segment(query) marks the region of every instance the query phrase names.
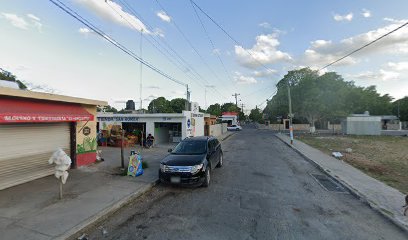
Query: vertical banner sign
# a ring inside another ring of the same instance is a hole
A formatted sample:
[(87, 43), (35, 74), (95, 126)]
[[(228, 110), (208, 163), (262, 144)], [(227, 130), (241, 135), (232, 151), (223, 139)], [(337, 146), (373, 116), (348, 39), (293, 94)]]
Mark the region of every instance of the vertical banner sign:
[(143, 174), (142, 161), (140, 154), (134, 154), (129, 157), (128, 171), (126, 175), (135, 177)]

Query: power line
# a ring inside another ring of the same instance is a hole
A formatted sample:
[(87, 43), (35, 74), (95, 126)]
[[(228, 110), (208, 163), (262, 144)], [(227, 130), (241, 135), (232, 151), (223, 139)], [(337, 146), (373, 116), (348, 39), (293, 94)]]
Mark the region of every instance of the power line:
[[(217, 22), (206, 12), (192, 0), (190, 0), (193, 5), (195, 6), (208, 18), (223, 32), (236, 44), (242, 46), (244, 45), (239, 42), (230, 34)], [(254, 55), (248, 50), (244, 48), (243, 48), (254, 60), (264, 68), (269, 71), (274, 71), (268, 67), (264, 64), (256, 59)]]
[[(177, 30), (193, 50), (199, 57), (200, 59), (204, 64), (216, 78), (220, 81), (222, 81), (221, 80), (215, 72), (209, 65), (204, 58), (198, 51), (187, 37), (178, 25), (174, 19), (173, 19), (172, 23), (176, 28)], [(155, 0), (156, 2), (159, 6), (161, 8), (166, 12), (168, 13), (168, 12), (164, 6), (157, 0)], [(223, 97), (226, 99), (228, 98)]]
[(164, 72), (148, 62), (144, 60), (131, 51), (104, 32), (96, 27), (87, 20), (78, 14), (78, 13), (71, 9), (59, 0), (48, 0), (69, 15), (86, 26), (106, 40), (113, 45), (123, 51), (123, 52), (152, 70), (166, 78), (174, 82), (184, 86), (189, 86), (183, 82), (176, 79)]
[(256, 106), (261, 106), (262, 105), (269, 100), (269, 98), (273, 97), (277, 92), (277, 89), (276, 89), (273, 94), (268, 97), (266, 97), (268, 98)]
[(383, 38), (389, 35), (408, 25), (408, 22), (405, 23), (389, 32), (388, 32), (384, 34), (372, 41), (364, 45), (353, 51), (338, 59), (330, 63), (319, 69), (319, 71), (320, 71), (340, 61), (357, 52), (369, 46)]
[[(188, 72), (189, 73), (190, 73), (193, 78), (197, 83), (203, 85), (198, 81), (197, 77), (203, 81), (207, 84), (209, 84), (209, 82), (195, 69), (167, 43), (164, 39), (160, 38), (158, 39), (167, 47), (165, 47), (161, 44), (152, 36), (151, 37), (158, 45), (162, 46), (165, 51), (172, 57), (176, 59), (179, 64), (184, 66)], [(125, 0), (118, 0), (127, 7), (130, 12), (131, 12), (145, 23), (149, 28), (153, 29), (154, 28), (150, 25), (149, 25), (147, 21)], [(212, 89), (212, 90), (225, 99), (228, 99), (216, 89)], [(185, 70), (181, 69), (175, 62), (170, 59), (169, 59), (173, 64), (186, 74)], [(161, 51), (155, 46), (164, 56), (165, 54)], [(160, 7), (164, 9), (160, 4), (161, 3), (158, 3)], [(173, 23), (175, 24), (174, 20)], [(153, 45), (150, 41), (149, 42)]]
[[(168, 56), (156, 45), (151, 41), (147, 38), (145, 39), (155, 48), (165, 57), (173, 64), (183, 72), (185, 71), (178, 65)], [(106, 1), (107, 5), (117, 14), (124, 20), (127, 22), (130, 27), (136, 30), (138, 30), (131, 22), (116, 10)], [(159, 44), (156, 39), (152, 37), (153, 40), (158, 44)], [(143, 37), (144, 37), (142, 33), (141, 35), (141, 42)], [(141, 34), (143, 31), (144, 30), (141, 30)], [(200, 84), (199, 81), (198, 83)]]
[(210, 36), (205, 26), (196, 9), (193, 4), (192, 0), (190, 0), (192, 7), (204, 31), (204, 32), (208, 39), (212, 47), (215, 54), (219, 60), (224, 70), (227, 75), (228, 78), (233, 82), (233, 81), (225, 66), (225, 65), (220, 56), (214, 51), (216, 50), (215, 45)]

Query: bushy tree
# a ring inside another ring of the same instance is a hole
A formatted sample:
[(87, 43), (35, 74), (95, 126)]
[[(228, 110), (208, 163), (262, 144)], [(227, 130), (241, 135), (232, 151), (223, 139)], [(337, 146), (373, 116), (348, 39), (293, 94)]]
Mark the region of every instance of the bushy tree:
[(261, 122), (263, 119), (263, 115), (261, 111), (259, 110), (261, 109), (256, 108), (254, 109), (252, 109), (249, 115), (249, 118), (253, 121), (257, 122)]
[(187, 100), (182, 98), (175, 98), (170, 101), (170, 106), (173, 112), (176, 113), (183, 113), (181, 112), (187, 108), (185, 108)]
[(208, 107), (206, 113), (210, 113), (209, 114), (217, 116), (221, 116), (222, 112), (220, 104), (216, 103), (217, 104), (213, 104)]
[(221, 105), (221, 112), (237, 112), (237, 114), (240, 110), (240, 108), (238, 108), (234, 103), (225, 103)]
[(148, 111), (152, 113), (172, 113), (174, 112), (170, 104), (170, 101), (163, 97), (158, 97), (150, 102), (148, 106)]
[(334, 72), (330, 72), (320, 75), (315, 71), (308, 68), (303, 69), (290, 71), (278, 82), (276, 95), (268, 102), (264, 112), (268, 114), (272, 119), (278, 116), (288, 117), (288, 86), (290, 87), (292, 104), (292, 111), (297, 119), (305, 118), (309, 124), (313, 127), (317, 121), (328, 120), (332, 121), (337, 119), (343, 118), (352, 113), (362, 113), (367, 110), (373, 115), (391, 114), (391, 102), (392, 98), (388, 95), (380, 95), (374, 86), (364, 88), (355, 86), (353, 82), (346, 82), (341, 76)]
[(115, 113), (119, 111), (116, 108), (112, 107), (109, 105), (105, 106), (97, 106), (97, 112), (113, 112)]
[(7, 74), (7, 75), (4, 73), (0, 71), (0, 80), (4, 80), (8, 81), (15, 82), (18, 84), (19, 88), (24, 90), (28, 88), (27, 87), (22, 81), (16, 79), (16, 76), (12, 74)]
[(401, 121), (408, 121), (408, 96), (407, 96), (392, 103), (392, 111), (393, 115), (399, 116)]

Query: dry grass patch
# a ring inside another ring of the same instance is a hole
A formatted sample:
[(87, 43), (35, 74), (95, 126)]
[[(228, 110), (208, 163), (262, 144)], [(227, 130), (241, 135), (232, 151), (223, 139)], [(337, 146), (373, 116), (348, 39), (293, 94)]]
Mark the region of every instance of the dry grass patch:
[[(384, 136), (318, 136), (304, 135), (299, 137), (300, 140), (330, 155), (334, 151), (339, 151), (344, 155), (343, 160), (355, 167), (361, 170), (367, 174), (399, 190), (404, 193), (408, 193), (408, 137)], [(346, 148), (351, 148), (353, 153), (346, 153)]]

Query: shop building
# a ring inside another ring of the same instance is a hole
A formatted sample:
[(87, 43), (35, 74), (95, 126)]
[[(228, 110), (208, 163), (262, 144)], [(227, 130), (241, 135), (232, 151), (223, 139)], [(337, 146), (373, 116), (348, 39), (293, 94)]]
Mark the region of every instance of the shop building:
[(229, 125), (227, 126), (233, 125), (237, 125), (238, 123), (238, 113), (234, 112), (223, 112), (221, 117), (218, 119), (220, 119), (222, 123), (226, 123)]
[(10, 88), (0, 87), (0, 190), (53, 174), (54, 166), (48, 164), (48, 160), (57, 148), (61, 148), (71, 157), (73, 168), (95, 162), (96, 158), (96, 105), (107, 105), (107, 102), (65, 96), (45, 93), (34, 92)]
[(98, 128), (101, 134), (101, 144), (104, 145), (120, 146), (121, 140), (120, 129), (126, 130), (125, 131), (124, 145), (131, 146), (135, 144), (139, 144), (142, 138), (145, 139), (148, 134), (154, 136), (156, 144), (176, 143), (187, 137), (204, 135), (204, 114), (198, 112), (184, 111), (181, 113), (165, 113), (143, 114), (124, 114), (102, 113), (98, 113), (97, 117), (98, 123)]

